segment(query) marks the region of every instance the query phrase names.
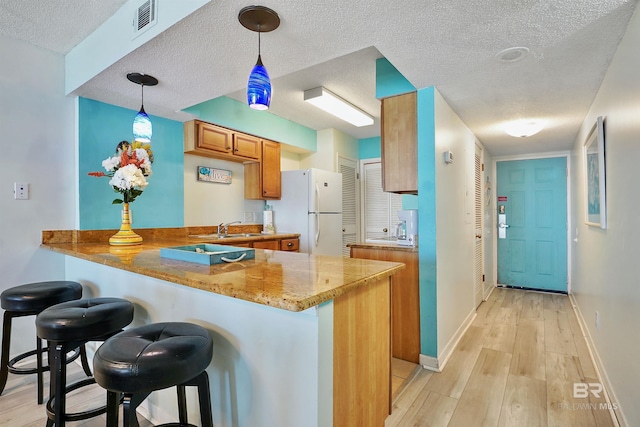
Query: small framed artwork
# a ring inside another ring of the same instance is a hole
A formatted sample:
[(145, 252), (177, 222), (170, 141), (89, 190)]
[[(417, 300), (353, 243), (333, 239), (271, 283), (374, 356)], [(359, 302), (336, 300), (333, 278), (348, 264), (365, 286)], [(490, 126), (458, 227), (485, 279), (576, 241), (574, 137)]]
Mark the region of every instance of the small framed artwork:
[(199, 166), (197, 168), (197, 177), (198, 181), (202, 181), (216, 183), (231, 184), (232, 180), (232, 173), (230, 170), (226, 170), (207, 167)]
[(606, 229), (606, 192), (605, 151), (604, 118), (599, 116), (584, 144), (584, 158), (586, 215), (585, 220), (586, 224)]

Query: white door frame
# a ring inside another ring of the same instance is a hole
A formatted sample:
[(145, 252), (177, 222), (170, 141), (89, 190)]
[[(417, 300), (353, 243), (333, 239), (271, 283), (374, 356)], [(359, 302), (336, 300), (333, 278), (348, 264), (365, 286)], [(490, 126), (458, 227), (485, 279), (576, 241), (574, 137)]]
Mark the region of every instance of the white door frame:
[[(496, 189), (492, 194), (492, 205), (494, 209), (497, 205), (497, 190), (498, 186), (497, 177), (497, 163), (505, 161), (526, 160), (531, 160), (549, 158), (566, 157), (567, 177), (566, 181), (567, 189), (567, 217), (566, 221), (567, 225), (567, 292), (571, 294), (572, 274), (571, 276), (572, 256), (572, 247), (571, 242), (575, 233), (573, 230), (571, 204), (572, 195), (571, 190), (571, 151), (560, 151), (558, 152), (550, 152), (509, 156), (501, 156), (492, 158), (492, 180)], [(497, 252), (497, 223), (493, 225), (494, 229), (493, 236), (493, 275), (497, 283), (497, 265), (498, 261)]]

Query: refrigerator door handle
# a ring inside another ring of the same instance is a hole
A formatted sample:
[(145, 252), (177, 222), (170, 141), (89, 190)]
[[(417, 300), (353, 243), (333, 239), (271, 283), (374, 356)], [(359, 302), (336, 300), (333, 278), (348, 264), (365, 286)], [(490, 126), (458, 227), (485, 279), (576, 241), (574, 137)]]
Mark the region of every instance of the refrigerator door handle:
[(319, 239), (320, 233), (320, 216), (319, 214), (315, 214), (316, 220), (316, 228), (315, 241), (315, 245), (317, 248)]
[(317, 181), (315, 184), (315, 204), (314, 202), (315, 208), (315, 212), (322, 212), (319, 205), (320, 201), (320, 192), (319, 187)]

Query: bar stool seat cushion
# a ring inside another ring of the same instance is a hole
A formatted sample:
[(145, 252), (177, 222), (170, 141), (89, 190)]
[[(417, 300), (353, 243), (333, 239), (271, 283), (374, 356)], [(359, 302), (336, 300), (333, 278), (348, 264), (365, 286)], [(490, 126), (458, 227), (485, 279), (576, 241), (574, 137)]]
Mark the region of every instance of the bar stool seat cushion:
[(78, 341), (85, 342), (98, 339), (121, 329), (132, 322), (134, 314), (134, 307), (131, 302), (120, 298), (92, 298), (60, 303), (44, 310), (36, 317), (36, 324), (38, 336), (49, 341), (58, 342), (71, 342)]
[(69, 281), (46, 281), (16, 286), (3, 291), (0, 297), (2, 309), (13, 312), (36, 314), (53, 305), (67, 301), (80, 299), (82, 292), (82, 287), (80, 283)]
[(125, 393), (140, 393), (163, 389), (190, 381), (205, 370), (211, 361), (213, 344), (209, 333), (203, 327), (190, 323), (180, 322), (152, 323), (151, 324), (130, 329), (117, 334), (110, 338), (99, 348), (94, 357), (94, 376), (97, 383), (105, 389)]

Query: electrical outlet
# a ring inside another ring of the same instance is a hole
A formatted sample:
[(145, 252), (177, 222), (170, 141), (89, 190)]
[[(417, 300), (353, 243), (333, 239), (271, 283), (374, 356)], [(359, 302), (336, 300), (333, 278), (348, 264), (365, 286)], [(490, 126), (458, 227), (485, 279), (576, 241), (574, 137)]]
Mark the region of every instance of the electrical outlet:
[(599, 312), (597, 311), (595, 311), (595, 328), (598, 329), (599, 329), (600, 325), (600, 319)]
[(27, 183), (23, 183), (15, 182), (14, 185), (14, 199), (19, 200), (25, 200), (29, 199), (29, 184)]

